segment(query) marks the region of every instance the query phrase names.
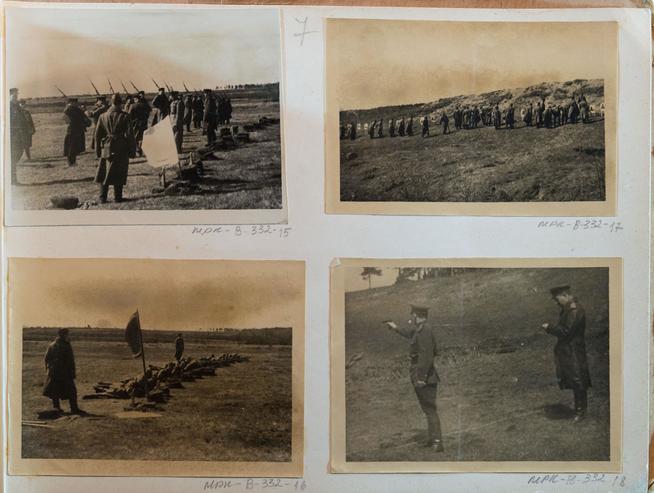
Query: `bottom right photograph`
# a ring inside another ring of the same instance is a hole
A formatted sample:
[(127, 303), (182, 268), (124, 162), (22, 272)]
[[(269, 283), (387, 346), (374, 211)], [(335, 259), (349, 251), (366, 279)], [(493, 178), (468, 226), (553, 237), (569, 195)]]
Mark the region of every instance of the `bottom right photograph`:
[(518, 259), (338, 259), (333, 262), (331, 276), (331, 363), (332, 393), (331, 472), (439, 472), (478, 471), (619, 472), (621, 465), (622, 389), (622, 261), (615, 258)]

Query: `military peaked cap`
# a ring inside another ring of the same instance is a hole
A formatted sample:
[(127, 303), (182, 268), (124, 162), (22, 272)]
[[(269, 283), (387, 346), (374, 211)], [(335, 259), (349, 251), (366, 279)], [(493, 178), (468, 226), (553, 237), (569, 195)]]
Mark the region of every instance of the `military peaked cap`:
[(569, 292), (570, 288), (570, 285), (564, 285), (560, 286), (557, 286), (550, 289), (550, 291), (553, 297), (555, 297), (560, 294)]
[(429, 310), (429, 308), (427, 307), (410, 304), (411, 309), (411, 313), (414, 314), (419, 317), (423, 318), (427, 318)]

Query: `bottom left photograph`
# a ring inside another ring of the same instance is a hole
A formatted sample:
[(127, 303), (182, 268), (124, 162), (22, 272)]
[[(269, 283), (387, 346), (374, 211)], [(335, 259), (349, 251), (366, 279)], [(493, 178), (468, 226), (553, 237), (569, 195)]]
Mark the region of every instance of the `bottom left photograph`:
[(303, 472), (303, 401), (305, 265), (300, 261), (91, 259), (12, 258), (8, 260), (8, 329), (9, 475), (192, 476), (257, 476), (300, 477)]

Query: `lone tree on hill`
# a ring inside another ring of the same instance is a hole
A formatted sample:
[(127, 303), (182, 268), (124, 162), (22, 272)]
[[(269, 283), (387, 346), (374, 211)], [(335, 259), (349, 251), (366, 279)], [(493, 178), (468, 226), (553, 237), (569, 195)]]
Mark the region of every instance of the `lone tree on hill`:
[(381, 276), (383, 272), (379, 269), (374, 267), (364, 267), (361, 273), (361, 275), (363, 279), (368, 281), (369, 287), (370, 290), (372, 286), (372, 276)]

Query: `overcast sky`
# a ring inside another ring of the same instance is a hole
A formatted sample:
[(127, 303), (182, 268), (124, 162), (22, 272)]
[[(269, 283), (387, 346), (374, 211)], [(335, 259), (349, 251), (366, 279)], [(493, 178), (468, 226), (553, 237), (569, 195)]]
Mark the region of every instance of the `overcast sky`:
[(303, 323), (304, 291), (304, 268), (301, 262), (211, 261), (172, 261), (93, 259), (12, 259), (10, 267), (10, 307), (13, 319), (22, 326), (97, 326), (124, 327), (132, 313), (138, 308), (143, 328), (171, 330), (194, 330), (221, 327), (242, 328), (295, 327)]
[(32, 8), (10, 7), (6, 9), (7, 43), (7, 87), (18, 87), (24, 97), (59, 95), (54, 84), (68, 94), (94, 93), (87, 79), (92, 79), (101, 92), (109, 92), (107, 76), (115, 89), (120, 90), (121, 79), (131, 91), (130, 80), (140, 89), (154, 91), (153, 77), (160, 86), (165, 81), (177, 89), (185, 82), (190, 90), (232, 83), (254, 83), (279, 82), (281, 66), (280, 31), (278, 11), (274, 9), (184, 9), (169, 10), (105, 9), (94, 5), (93, 9)]
[(543, 82), (561, 82), (573, 79), (604, 79), (615, 73), (617, 65), (617, 23), (514, 23), (410, 21), (341, 19), (331, 19), (327, 21), (328, 84), (336, 94), (339, 110), (360, 109), (391, 105), (430, 102), (443, 97), (523, 87)]

